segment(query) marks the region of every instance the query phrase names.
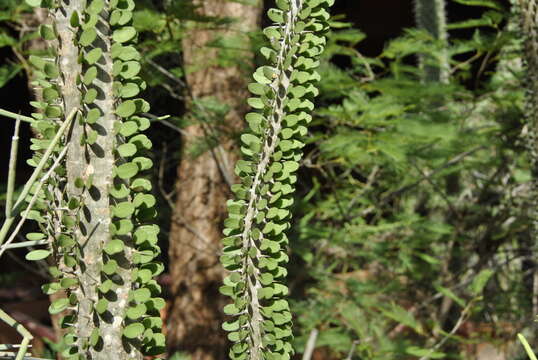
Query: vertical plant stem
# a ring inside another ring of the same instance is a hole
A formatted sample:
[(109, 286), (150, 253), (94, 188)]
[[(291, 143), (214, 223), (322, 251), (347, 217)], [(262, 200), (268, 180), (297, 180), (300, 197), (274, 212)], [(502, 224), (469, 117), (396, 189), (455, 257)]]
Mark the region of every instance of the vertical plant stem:
[(13, 196), (15, 183), (16, 171), (18, 148), (19, 138), (20, 118), (16, 119), (14, 134), (12, 138), (10, 156), (9, 163), (8, 178), (6, 198), (6, 207), (5, 211), (6, 217), (10, 219), (13, 205)]
[[(104, 1), (104, 7), (98, 15), (100, 19), (95, 26), (97, 36), (91, 44), (80, 48), (76, 46), (76, 32), (71, 28), (69, 20), (73, 12), (83, 13), (87, 7), (86, 1), (64, 1), (63, 10), (56, 12), (56, 24), (60, 38), (60, 71), (63, 78), (62, 95), (66, 112), (85, 101), (83, 95), (91, 90), (96, 91), (98, 95), (95, 100), (84, 105), (84, 113), (95, 108), (101, 114), (93, 125), (83, 120), (74, 124), (69, 143), (69, 148), (66, 165), (68, 181), (67, 192), (69, 197), (80, 199), (82, 205), (78, 225), (74, 227), (74, 235), (77, 240), (81, 252), (76, 271), (80, 285), (76, 292), (78, 303), (75, 333), (79, 350), (83, 348), (94, 331), (99, 331), (101, 341), (100, 345), (87, 348), (84, 352), (86, 358), (108, 360), (113, 353), (115, 359), (142, 359), (141, 352), (133, 346), (124, 343), (122, 335), (125, 313), (129, 303), (128, 295), (132, 287), (132, 266), (131, 261), (132, 249), (127, 242), (123, 252), (114, 258), (118, 264), (117, 272), (113, 275), (114, 290), (100, 295), (109, 302), (105, 313), (97, 315), (95, 307), (100, 298), (98, 287), (105, 280), (101, 272), (104, 260), (103, 249), (112, 239), (110, 228), (112, 223), (111, 198), (109, 191), (114, 183), (114, 175), (116, 138), (115, 126), (119, 121), (116, 112), (116, 99), (113, 88), (114, 77), (111, 44), (112, 31), (109, 24), (111, 1)], [(97, 48), (101, 49), (102, 55), (96, 64), (97, 76), (92, 82), (83, 86), (77, 82), (78, 75), (83, 73), (88, 69), (80, 64), (78, 58)], [(89, 131), (94, 131), (98, 134), (94, 143), (88, 144), (79, 140), (86, 138)], [(86, 185), (81, 188), (76, 185), (81, 179)]]
[(310, 333), (307, 343), (305, 347), (305, 350), (303, 354), (302, 360), (311, 360), (314, 351), (316, 346), (317, 337), (319, 333), (319, 332), (315, 327)]
[[(423, 68), (424, 80), (428, 82), (435, 82), (448, 83), (449, 79), (449, 64), (448, 53), (445, 45), (448, 39), (448, 35), (446, 23), (445, 0), (415, 0), (415, 14), (416, 22), (418, 27), (427, 31), (434, 39), (443, 42), (443, 48), (438, 59), (428, 59), (424, 54), (419, 57), (421, 67)], [(437, 62), (434, 66), (427, 63)]]

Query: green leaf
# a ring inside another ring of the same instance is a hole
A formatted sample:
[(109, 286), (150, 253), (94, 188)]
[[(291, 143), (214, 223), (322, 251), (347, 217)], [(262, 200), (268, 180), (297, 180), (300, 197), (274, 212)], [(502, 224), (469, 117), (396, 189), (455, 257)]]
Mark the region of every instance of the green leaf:
[(453, 300), (460, 306), (464, 308), (466, 304), (464, 300), (456, 295), (453, 291), (448, 288), (435, 284), (434, 286), (437, 291), (444, 295)]
[(94, 48), (86, 54), (84, 58), (86, 62), (90, 65), (94, 64), (100, 60), (102, 56), (102, 49), (100, 48)]
[(125, 79), (131, 79), (135, 77), (139, 73), (141, 69), (141, 64), (137, 61), (128, 61), (124, 63), (122, 69), (119, 74), (120, 75)]
[(61, 287), (60, 283), (54, 282), (56, 283), (51, 283), (42, 285), (42, 290), (45, 294), (50, 295), (55, 293), (61, 289)]
[(425, 357), (433, 359), (441, 359), (446, 358), (446, 354), (441, 352), (435, 351), (432, 349), (426, 349), (420, 348), (416, 346), (410, 346), (405, 349), (405, 352), (410, 355), (418, 357)]
[(133, 137), (129, 140), (129, 142), (136, 145), (138, 149), (143, 149), (150, 150), (152, 147), (152, 143), (150, 139), (145, 135), (144, 134), (140, 134)]
[(132, 292), (133, 299), (138, 303), (142, 303), (148, 301), (151, 297), (151, 292), (146, 288), (140, 288), (133, 291)]
[(503, 10), (503, 7), (498, 1), (494, 0), (452, 0), (454, 1), (461, 4), (472, 6), (479, 6), (486, 7), (498, 10)]
[(128, 100), (123, 102), (118, 106), (116, 110), (116, 114), (121, 117), (126, 118), (132, 115), (136, 112), (136, 105), (134, 101), (132, 100)]
[(71, 237), (67, 235), (63, 234), (61, 234), (58, 238), (58, 245), (64, 248), (71, 247), (75, 245), (75, 240)]
[(259, 109), (263, 109), (264, 107), (264, 105), (261, 99), (256, 97), (257, 98), (249, 98), (248, 97), (247, 102), (252, 108)]
[(132, 39), (136, 36), (136, 32), (135, 28), (131, 26), (126, 26), (128, 27), (123, 27), (114, 31), (112, 37), (113, 41), (114, 41), (118, 43), (123, 43), (128, 41)]
[(99, 328), (94, 328), (91, 333), (89, 342), (90, 346), (95, 347), (99, 341), (100, 337), (100, 332)]
[(93, 108), (89, 110), (86, 117), (86, 123), (91, 124), (95, 124), (97, 121), (101, 116), (102, 115), (100, 110), (97, 108)]
[(61, 312), (66, 309), (69, 305), (69, 299), (67, 298), (61, 298), (52, 302), (48, 309), (50, 314), (57, 314)]
[(266, 90), (266, 86), (262, 84), (258, 83), (250, 83), (248, 86), (249, 91), (253, 94), (256, 95), (264, 95)]
[(43, 89), (43, 97), (45, 101), (50, 102), (58, 98), (59, 98), (60, 95), (58, 91), (54, 88), (45, 88), (47, 89)]
[(56, 40), (57, 35), (56, 34), (53, 27), (49, 25), (42, 24), (39, 28), (39, 32), (42, 38), (46, 40)]
[(26, 238), (31, 241), (36, 241), (44, 239), (46, 237), (45, 234), (41, 233), (28, 233), (27, 235), (26, 233)]
[(230, 315), (235, 315), (239, 313), (241, 311), (234, 305), (236, 304), (229, 304), (225, 306), (223, 310), (225, 314)]
[(80, 26), (80, 19), (78, 13), (79, 12), (74, 11), (73, 12), (70, 19), (70, 24), (72, 27), (76, 27)]
[(129, 143), (126, 143), (119, 146), (118, 146), (117, 150), (121, 157), (129, 157), (135, 155), (137, 151), (137, 147), (133, 144)]
[(129, 194), (130, 193), (129, 189), (126, 184), (122, 183), (118, 183), (120, 184), (114, 184), (110, 189), (110, 193), (113, 197), (117, 199), (121, 199), (126, 198)]
[(135, 83), (131, 82), (127, 83), (125, 83), (121, 88), (119, 94), (122, 98), (128, 98), (133, 97), (139, 94), (140, 90), (139, 86)]
[(138, 165), (132, 162), (128, 162), (130, 163), (124, 163), (117, 167), (116, 172), (119, 178), (124, 179), (129, 179), (133, 177), (137, 174), (139, 170)]
[(41, 260), (46, 258), (50, 255), (50, 251), (48, 250), (40, 249), (38, 250), (34, 250), (26, 254), (25, 259), (29, 261), (36, 261)]
[(109, 302), (108, 301), (107, 299), (103, 298), (102, 298), (98, 300), (95, 306), (95, 310), (96, 310), (98, 314), (102, 314), (107, 311)]
[(536, 356), (527, 340), (526, 339), (521, 333), (518, 333), (517, 336), (519, 340), (523, 346), (530, 360), (538, 360), (537, 356)]
[(104, 0), (92, 0), (89, 6), (87, 6), (86, 11), (87, 13), (92, 14), (98, 14), (103, 10), (105, 5)]
[(152, 279), (153, 275), (151, 270), (147, 269), (140, 269), (137, 274), (137, 281), (143, 284), (146, 283)]
[(88, 46), (92, 44), (95, 39), (96, 39), (97, 35), (95, 28), (88, 28), (84, 30), (80, 36), (79, 41), (80, 45), (84, 46)]
[(135, 191), (151, 191), (152, 187), (152, 186), (151, 182), (147, 179), (140, 178), (136, 179), (131, 183), (130, 188), (134, 190)]
[[(104, 266), (103, 264), (102, 270), (105, 274), (110, 275), (115, 274), (118, 268), (117, 260), (111, 259), (107, 261), (107, 262)], [(118, 251), (119, 252), (122, 250)]]
[(138, 126), (136, 122), (134, 121), (127, 121), (123, 123), (122, 124), (119, 131), (120, 134), (126, 137), (128, 137), (138, 132)]
[(98, 135), (97, 131), (92, 129), (93, 130), (89, 130), (86, 135), (86, 143), (90, 145), (92, 145), (97, 141)]
[(283, 11), (276, 9), (269, 9), (267, 13), (268, 17), (274, 22), (277, 23), (283, 23), (284, 21), (284, 15)]
[(263, 71), (256, 71), (253, 75), (254, 80), (260, 85), (264, 85), (271, 84), (272, 80), (268, 79), (263, 73)]
[(96, 89), (95, 88), (91, 88), (87, 90), (83, 98), (83, 102), (86, 104), (92, 104), (95, 100), (97, 97), (98, 93)]
[(134, 197), (133, 204), (136, 208), (141, 207), (142, 205), (146, 208), (151, 208), (156, 204), (156, 200), (154, 196), (150, 194), (139, 193)]
[(59, 71), (58, 67), (54, 64), (49, 62), (46, 62), (44, 66), (44, 71), (47, 76), (52, 79), (55, 78), (57, 78), (59, 75)]
[(122, 218), (126, 218), (131, 216), (134, 212), (135, 208), (133, 204), (129, 202), (121, 202), (113, 207), (113, 213), (115, 217)]
[(5, 65), (0, 67), (0, 88), (3, 87), (22, 70), (22, 67), (18, 65), (14, 64), (7, 64)]
[(287, 161), (283, 163), (283, 171), (287, 173), (292, 173), (298, 170), (299, 167), (299, 163), (295, 161)]
[(32, 7), (41, 7), (42, 0), (25, 0), (26, 4), (27, 4)]
[(475, 296), (477, 296), (481, 294), (484, 288), (493, 274), (495, 273), (495, 271), (491, 269), (484, 269), (479, 272), (479, 274), (474, 277), (471, 284), (469, 285), (469, 289), (471, 293)]
[(109, 292), (112, 288), (114, 284), (111, 279), (104, 280), (102, 284), (98, 286), (99, 291), (103, 293), (105, 293)]
[(146, 312), (147, 310), (145, 305), (143, 304), (138, 304), (135, 306), (131, 307), (126, 310), (126, 317), (132, 320), (136, 320), (143, 316)]
[(228, 322), (224, 322), (222, 325), (223, 330), (228, 331), (234, 331), (239, 330), (239, 321), (235, 320), (236, 321)]
[(133, 323), (126, 326), (123, 331), (123, 336), (127, 338), (132, 339), (139, 337), (144, 332), (145, 328), (143, 324), (136, 322), (138, 323)]
[(133, 230), (134, 226), (133, 222), (129, 219), (122, 219), (114, 222), (113, 225), (115, 229), (115, 234), (118, 235), (126, 235), (130, 233)]
[(117, 239), (113, 239), (106, 244), (104, 248), (104, 252), (110, 255), (113, 255), (117, 253), (122, 252), (124, 248), (124, 244), (123, 241)]

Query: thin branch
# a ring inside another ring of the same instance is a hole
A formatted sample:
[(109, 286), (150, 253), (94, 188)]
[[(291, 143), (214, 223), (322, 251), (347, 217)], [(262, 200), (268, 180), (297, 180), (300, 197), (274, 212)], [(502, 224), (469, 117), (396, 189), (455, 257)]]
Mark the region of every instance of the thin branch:
[[(445, 169), (456, 164), (476, 152), (485, 148), (485, 146), (478, 146), (470, 150), (459, 154), (431, 172), (425, 175), (409, 185), (405, 185), (385, 196), (381, 198), (377, 206), (379, 207), (385, 204), (393, 198), (413, 188), (418, 185), (423, 181), (428, 180), (432, 178), (440, 172)], [(372, 206), (362, 211), (361, 215), (363, 216), (372, 212), (376, 207)]]
[(0, 249), (0, 257), (4, 251), (4, 250), (8, 250), (18, 248), (22, 248), (34, 246), (38, 246), (48, 244), (48, 240), (37, 240), (33, 241), (28, 241), (13, 243), (6, 242)]
[(179, 78), (173, 74), (171, 73), (166, 69), (155, 62), (151, 59), (148, 59), (147, 62), (164, 75), (171, 80), (175, 82), (179, 85), (183, 87), (187, 87), (187, 84), (184, 82)]
[(43, 155), (42, 159), (34, 170), (30, 178), (23, 188), (14, 205), (10, 217), (6, 218), (0, 230), (0, 245), (3, 244), (9, 230), (20, 210), (28, 194), (40, 175), (64, 133), (70, 125), (78, 110), (79, 109), (74, 109), (62, 124)]
[(475, 301), (471, 301), (465, 308), (461, 313), (456, 323), (452, 329), (444, 338), (431, 348), (429, 352), (418, 360), (425, 360), (429, 359), (433, 352), (441, 347), (448, 339), (454, 335), (461, 326), (466, 318), (471, 308)]
[(15, 183), (16, 171), (18, 148), (19, 138), (20, 118), (17, 118), (11, 144), (11, 149), (9, 163), (8, 178), (6, 198), (6, 207), (5, 211), (6, 217), (10, 219), (13, 205), (13, 198)]
[(72, 121), (76, 114), (79, 109), (73, 109), (73, 110), (62, 124), (58, 130), (58, 131), (52, 140), (49, 146), (43, 155), (43, 157), (38, 165), (32, 174), (28, 182), (24, 188), (17, 201), (14, 206), (14, 212), (23, 204), (25, 198), (28, 194), (31, 188), (45, 166), (49, 158), (52, 154), (56, 146)]
[(25, 122), (32, 123), (36, 121), (34, 118), (18, 114), (2, 109), (0, 109), (0, 116), (2, 116), (10, 118), (17, 120), (18, 119)]
[[(8, 247), (13, 241), (27, 219), (29, 214), (37, 200), (43, 186), (48, 179), (59, 165), (67, 153), (68, 147), (65, 147), (62, 151), (57, 158), (54, 163), (47, 172), (40, 180), (36, 189), (25, 211), (17, 225), (15, 229), (11, 234), (7, 242), (0, 249), (0, 258), (7, 248), (11, 248), (15, 247), (12, 245)], [(26, 246), (31, 246), (30, 244)]]
[(14, 319), (8, 314), (1, 309), (0, 310), (0, 320), (4, 321), (8, 325), (16, 330), (23, 338), (22, 343), (21, 341), (20, 347), (14, 360), (21, 360), (23, 359), (29, 345), (29, 343), (33, 338), (32, 334), (21, 324)]
[(315, 347), (317, 338), (319, 331), (315, 328), (311, 330), (303, 355), (302, 360), (311, 360)]
[(357, 340), (353, 341), (353, 342), (349, 352), (347, 356), (344, 360), (352, 360), (352, 357), (355, 351), (355, 349), (357, 345), (359, 342), (359, 340)]

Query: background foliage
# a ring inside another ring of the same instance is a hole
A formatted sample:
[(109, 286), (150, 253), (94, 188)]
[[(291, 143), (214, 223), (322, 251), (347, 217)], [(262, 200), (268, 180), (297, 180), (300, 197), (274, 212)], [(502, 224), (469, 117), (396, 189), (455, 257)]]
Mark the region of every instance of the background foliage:
[[(372, 38), (360, 24), (352, 23), (358, 14), (339, 12), (347, 5), (337, 1), (321, 69), (320, 93), (298, 178), (290, 238), (289, 286), (291, 290), (296, 352), (301, 353), (313, 329), (319, 330), (316, 355), (324, 359), (413, 359), (430, 358), (475, 359), (482, 344), (490, 344), (511, 359), (524, 359), (515, 341), (515, 333), (522, 330), (534, 346), (533, 285), (536, 268), (528, 214), (529, 163), (524, 144), (526, 129), (523, 119), (525, 78), (521, 58), (521, 42), (515, 10), (509, 3), (491, 0), (451, 0), (448, 5), (448, 45), (442, 44), (424, 31), (410, 26), (400, 30), (399, 36), (385, 40), (382, 52), (365, 45)], [(181, 129), (194, 121), (204, 121), (214, 130), (211, 137), (201, 138), (187, 153), (195, 157), (231, 135), (218, 123), (229, 109), (212, 98), (190, 99), (179, 44), (189, 19), (217, 27), (237, 19), (198, 16), (189, 0), (156, 2), (138, 0), (134, 23), (140, 34), (139, 49), (142, 54), (142, 75), (149, 85), (143, 96), (151, 103), (155, 122), (149, 135), (154, 144), (156, 194), (160, 203), (161, 243), (165, 249)], [(28, 18), (28, 8), (15, 0), (0, 3), (0, 47), (5, 60), (0, 67), (0, 85), (7, 89), (18, 86), (31, 71), (22, 59), (35, 50), (31, 45), (35, 30)], [(446, 50), (449, 54), (450, 83), (422, 82), (417, 56), (422, 54), (434, 59)], [(223, 65), (241, 62), (242, 45), (232, 37), (214, 41)], [(7, 271), (0, 279), (4, 285), (20, 281), (25, 272)], [(195, 112), (185, 113), (185, 103), (191, 100), (196, 103)], [(252, 33), (256, 48), (263, 44), (260, 33)], [(157, 120), (163, 114), (172, 114), (172, 118)]]

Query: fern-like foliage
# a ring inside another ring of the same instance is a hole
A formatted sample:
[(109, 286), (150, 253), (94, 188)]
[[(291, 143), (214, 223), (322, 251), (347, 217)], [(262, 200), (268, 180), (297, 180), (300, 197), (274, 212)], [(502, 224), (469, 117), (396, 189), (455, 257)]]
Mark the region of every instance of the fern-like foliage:
[(246, 115), (250, 131), (241, 136), (243, 159), (238, 161), (235, 171), (242, 182), (231, 187), (236, 197), (228, 202), (229, 216), (225, 223), (224, 253), (221, 260), (225, 268), (232, 272), (225, 279), (221, 292), (231, 297), (233, 302), (224, 308), (225, 313), (234, 316), (232, 320), (224, 323), (223, 328), (229, 332), (228, 338), (234, 343), (230, 351), (230, 358), (255, 360), (268, 359), (289, 359), (293, 351), (290, 341), (292, 337), (291, 321), (292, 317), (286, 297), (288, 289), (283, 283), (287, 273), (285, 266), (288, 260), (286, 249), (288, 241), (285, 231), (289, 228), (290, 210), (293, 200), (294, 186), (304, 144), (300, 139), (307, 134), (307, 126), (312, 118), (310, 114), (314, 107), (312, 100), (319, 92), (314, 85), (319, 79), (319, 75), (315, 70), (319, 64), (318, 57), (323, 52), (326, 41), (324, 34), (328, 30), (329, 8), (334, 0), (277, 0), (278, 9), (269, 9), (268, 16), (275, 23), (264, 30), (271, 47), (262, 47), (261, 52), (270, 65), (258, 67), (253, 76), (256, 81), (248, 86), (254, 97), (248, 99), (249, 106), (257, 110)]

